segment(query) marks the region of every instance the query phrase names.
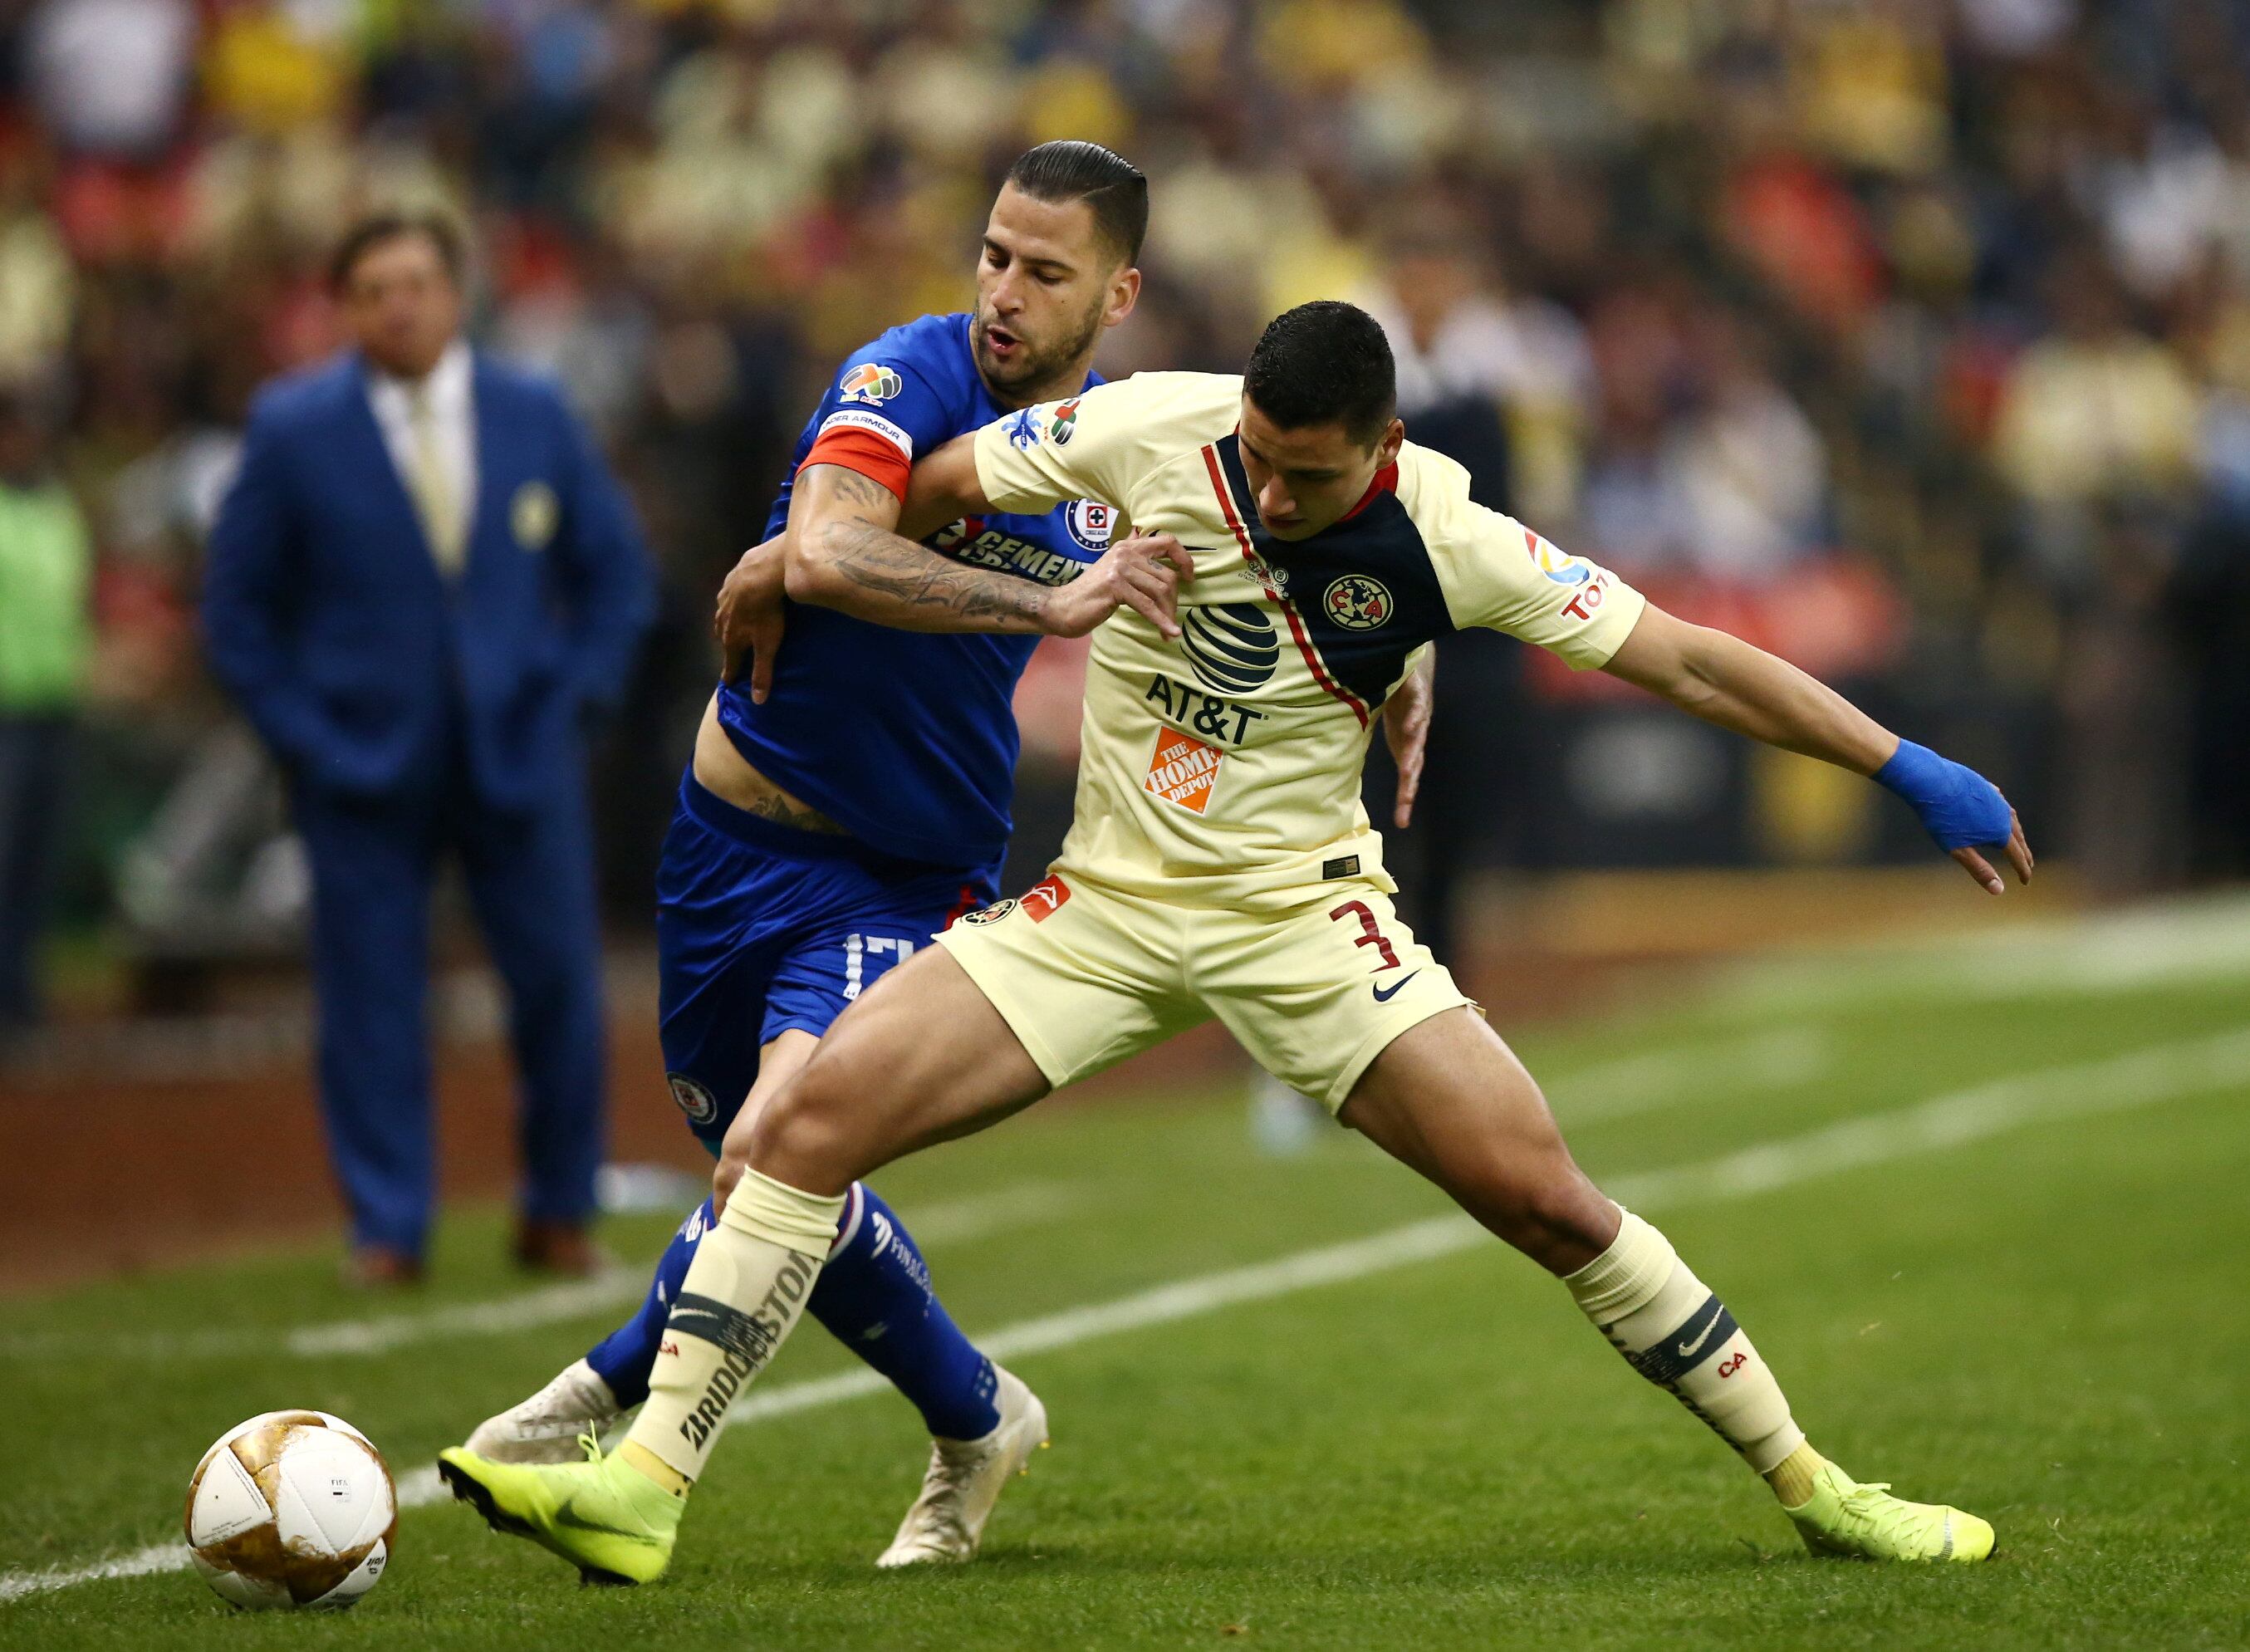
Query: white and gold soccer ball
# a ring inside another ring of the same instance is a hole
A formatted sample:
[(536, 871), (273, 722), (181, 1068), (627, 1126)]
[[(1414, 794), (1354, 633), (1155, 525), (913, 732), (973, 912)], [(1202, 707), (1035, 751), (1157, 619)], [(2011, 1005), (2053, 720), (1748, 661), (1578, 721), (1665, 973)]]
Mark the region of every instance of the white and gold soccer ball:
[(310, 1409), (262, 1413), (226, 1433), (205, 1453), (189, 1484), (185, 1517), (186, 1535), (197, 1569), (221, 1598), (242, 1608), (333, 1608), (349, 1606), (374, 1586), (388, 1563), (397, 1521), (395, 1487), (384, 1460), (367, 1437), (336, 1416)]

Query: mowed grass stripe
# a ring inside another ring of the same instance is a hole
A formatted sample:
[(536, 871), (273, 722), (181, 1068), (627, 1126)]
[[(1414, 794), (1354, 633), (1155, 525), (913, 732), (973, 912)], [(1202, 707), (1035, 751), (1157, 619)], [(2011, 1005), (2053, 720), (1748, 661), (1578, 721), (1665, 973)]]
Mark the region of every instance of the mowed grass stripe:
[[(1748, 1197), (1845, 1171), (1959, 1148), (2032, 1125), (2141, 1108), (2250, 1082), (2250, 1029), (2240, 1029), (1982, 1083), (1917, 1103), (1766, 1143), (1696, 1164), (1612, 1179), (1609, 1190), (1623, 1202), (1646, 1211)], [(1020, 1358), (1359, 1278), (1492, 1242), (1481, 1228), (1462, 1215), (1449, 1215), (1411, 1223), (1364, 1238), (1164, 1284), (1120, 1298), (1018, 1323), (978, 1337), (979, 1344), (1003, 1358)], [(190, 1563), (183, 1545), (162, 1544), (78, 1567), (0, 1574), (0, 1602), (91, 1582), (183, 1569)], [(872, 1372), (850, 1372), (753, 1393), (735, 1408), (744, 1420), (770, 1418), (877, 1393), (887, 1385)], [(422, 1507), (442, 1495), (434, 1471), (424, 1469), (401, 1480), (401, 1506)]]

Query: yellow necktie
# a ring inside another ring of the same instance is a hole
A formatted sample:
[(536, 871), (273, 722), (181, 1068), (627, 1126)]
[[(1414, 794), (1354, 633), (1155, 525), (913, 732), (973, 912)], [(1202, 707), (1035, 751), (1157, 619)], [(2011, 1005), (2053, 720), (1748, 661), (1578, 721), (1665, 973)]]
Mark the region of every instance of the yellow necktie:
[(450, 578), (459, 574), (466, 560), (466, 539), (453, 481), (440, 454), (436, 416), (426, 383), (414, 386), (409, 392), (414, 454), (412, 489), (429, 545), (440, 572)]

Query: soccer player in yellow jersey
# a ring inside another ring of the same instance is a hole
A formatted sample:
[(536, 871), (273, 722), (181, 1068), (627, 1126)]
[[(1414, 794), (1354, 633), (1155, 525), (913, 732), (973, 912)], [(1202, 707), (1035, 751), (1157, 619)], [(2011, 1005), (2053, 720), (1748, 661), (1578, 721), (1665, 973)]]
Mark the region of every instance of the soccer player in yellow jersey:
[[(1814, 1552), (1895, 1559), (1981, 1560), (1995, 1540), (1984, 1520), (1854, 1482), (1809, 1446), (1770, 1368), (1724, 1303), (1652, 1225), (1608, 1200), (1576, 1165), (1530, 1076), (1398, 917), (1357, 781), (1372, 717), (1433, 637), (1467, 626), (1493, 626), (1632, 682), (1722, 726), (1870, 775), (1912, 803), (1934, 836), (1991, 893), (2004, 888), (1984, 850), (2029, 879), (2033, 858), (2005, 800), (1979, 776), (1889, 733), (1816, 681), (1736, 639), (1680, 622), (1612, 575), (1468, 500), (1466, 472), (1402, 440), (1388, 347), (1374, 321), (1348, 304), (1296, 308), (1269, 327), (1241, 377), (1151, 373), (1019, 411), (940, 449), (915, 468), (907, 515), (1041, 510), (1065, 498), (1102, 499), (1155, 542), (1159, 617), (1122, 611), (1094, 634), (1075, 823), (1051, 874), (1024, 895), (973, 915), (860, 998), (752, 1126), (729, 1134), (714, 1186), (725, 1211), (685, 1280), (641, 1415), (615, 1454), (564, 1468), (508, 1469), (447, 1452), (446, 1474), (502, 1530), (533, 1537), (597, 1578), (647, 1580), (664, 1571), (685, 1504), (737, 1393), (756, 1377), (801, 1314), (847, 1186), (898, 1155), (976, 1130), (1188, 1026), (1217, 1017), (1263, 1066), (1442, 1187), (1485, 1227), (1559, 1277), (1583, 1312), (1642, 1375), (1674, 1393), (1763, 1476)], [(886, 529), (790, 546), (790, 591), (802, 600), (909, 604), (935, 629), (978, 605), (973, 576)]]

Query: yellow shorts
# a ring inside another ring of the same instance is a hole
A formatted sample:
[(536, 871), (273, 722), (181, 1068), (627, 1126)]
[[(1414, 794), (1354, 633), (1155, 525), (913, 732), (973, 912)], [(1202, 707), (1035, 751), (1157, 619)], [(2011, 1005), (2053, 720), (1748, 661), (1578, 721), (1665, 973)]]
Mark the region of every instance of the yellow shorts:
[(1329, 884), (1307, 906), (1265, 916), (1150, 901), (1065, 874), (1053, 874), (1024, 895), (968, 915), (937, 938), (1000, 1013), (1048, 1081), (1059, 1089), (1216, 1016), (1267, 1072), (1336, 1111), (1379, 1051), (1408, 1028), (1445, 1010), (1469, 1004), (1443, 965), (1405, 928), (1388, 896), (1367, 883)]

